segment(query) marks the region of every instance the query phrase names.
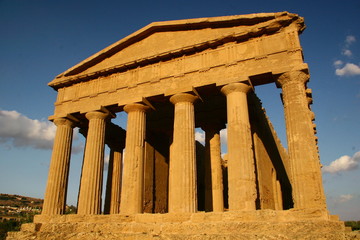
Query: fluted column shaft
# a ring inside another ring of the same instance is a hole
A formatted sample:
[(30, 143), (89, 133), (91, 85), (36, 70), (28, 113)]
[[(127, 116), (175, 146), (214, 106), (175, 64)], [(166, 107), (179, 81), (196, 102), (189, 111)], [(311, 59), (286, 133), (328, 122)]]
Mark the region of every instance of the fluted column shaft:
[(122, 168), (122, 150), (118, 149), (115, 149), (111, 148), (110, 153), (108, 172), (106, 188), (106, 200), (104, 209), (104, 213), (109, 214), (116, 214), (120, 213), (120, 202), (121, 190)]
[(174, 116), (173, 140), (170, 155), (169, 178), (169, 212), (177, 213), (180, 212), (197, 212), (197, 196), (196, 173), (196, 163), (195, 140), (195, 129), (194, 102), (198, 97), (185, 93), (177, 94), (169, 99), (175, 105)]
[(257, 195), (256, 190), (255, 171), (255, 167), (253, 155), (252, 140), (249, 118), (247, 99), (247, 94), (251, 89), (251, 87), (243, 83), (233, 83), (225, 86), (221, 89), (222, 93), (226, 95), (227, 103), (227, 119), (228, 123), (227, 127), (228, 131), (228, 162), (229, 210), (255, 210), (256, 208), (255, 203)]
[(322, 183), (319, 157), (317, 152), (316, 137), (313, 128), (312, 118), (313, 114), (308, 105), (309, 103), (306, 94), (306, 89), (305, 84), (309, 79), (309, 75), (301, 71), (295, 71), (282, 74), (277, 80), (282, 89), (284, 110), (287, 134), (288, 151), (290, 162), (292, 184), (294, 208), (325, 208), (326, 206), (324, 193)]
[(121, 213), (126, 214), (143, 213), (143, 205), (144, 173), (144, 146), (146, 126), (146, 112), (149, 108), (141, 104), (136, 103), (134, 104), (129, 104), (124, 107), (124, 110), (128, 113), (127, 128), (125, 147), (125, 151), (123, 171), (123, 175), (120, 210)]
[(101, 214), (101, 199), (103, 179), (104, 155), (105, 126), (108, 114), (99, 111), (87, 112), (86, 117), (89, 121), (89, 126), (86, 143), (83, 164), (78, 204), (78, 214)]
[(224, 210), (223, 189), (223, 180), (221, 162), (221, 153), (220, 130), (222, 128), (215, 124), (210, 124), (203, 127), (203, 129), (205, 132), (205, 182), (205, 210), (208, 211), (221, 212)]
[(49, 171), (47, 186), (44, 201), (42, 213), (48, 215), (63, 214), (65, 210), (69, 168), (74, 124), (73, 122), (65, 118), (59, 118), (54, 120), (57, 127), (53, 148), (51, 161)]

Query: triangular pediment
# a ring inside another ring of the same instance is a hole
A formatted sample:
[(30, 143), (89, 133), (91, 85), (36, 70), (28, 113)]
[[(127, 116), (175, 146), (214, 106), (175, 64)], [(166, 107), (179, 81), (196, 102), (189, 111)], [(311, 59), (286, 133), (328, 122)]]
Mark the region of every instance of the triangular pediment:
[(275, 33), (285, 27), (294, 26), (301, 32), (304, 28), (303, 19), (297, 15), (284, 12), (279, 13), (266, 13), (207, 18), (190, 19), (173, 21), (157, 22), (152, 23), (97, 53), (57, 76), (49, 85), (56, 89), (60, 87), (84, 80), (88, 80), (103, 75), (107, 75), (115, 72), (119, 72), (178, 57), (191, 54), (211, 48), (233, 41), (246, 41), (252, 38)]

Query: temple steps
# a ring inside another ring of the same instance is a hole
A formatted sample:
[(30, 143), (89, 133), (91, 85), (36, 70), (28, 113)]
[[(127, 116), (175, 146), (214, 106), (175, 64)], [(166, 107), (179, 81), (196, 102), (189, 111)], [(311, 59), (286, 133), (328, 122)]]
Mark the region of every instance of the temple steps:
[(351, 232), (347, 232), (343, 222), (329, 216), (320, 217), (318, 213), (312, 211), (313, 219), (310, 213), (285, 211), (255, 211), (251, 213), (224, 213), (220, 214), (214, 213), (172, 214), (142, 214), (129, 216), (125, 215), (94, 215), (90, 216), (68, 215), (49, 218), (42, 216), (35, 217), (35, 223), (23, 224), (20, 232), (9, 233), (7, 240), (53, 240), (58, 239), (81, 240), (103, 239), (138, 240), (176, 240), (180, 239), (193, 240), (209, 239), (214, 240), (241, 240), (270, 239), (282, 240), (299, 239), (326, 239), (335, 240), (359, 239)]

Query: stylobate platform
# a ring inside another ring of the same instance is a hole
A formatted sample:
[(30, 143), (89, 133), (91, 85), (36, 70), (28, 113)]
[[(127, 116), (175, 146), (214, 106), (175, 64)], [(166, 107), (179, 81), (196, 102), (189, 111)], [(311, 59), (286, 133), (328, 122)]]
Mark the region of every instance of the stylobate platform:
[(331, 216), (324, 210), (309, 209), (305, 210), (293, 210), (281, 211), (269, 210), (226, 212), (220, 213), (210, 212), (163, 214), (146, 214), (124, 215), (120, 214), (110, 215), (74, 215), (50, 216), (40, 215), (35, 217), (34, 223), (23, 225), (21, 232), (10, 233), (7, 239), (37, 239), (41, 240), (58, 239), (124, 239), (227, 239), (322, 239), (350, 239), (350, 232), (346, 233), (346, 229), (343, 222), (339, 221), (336, 216)]

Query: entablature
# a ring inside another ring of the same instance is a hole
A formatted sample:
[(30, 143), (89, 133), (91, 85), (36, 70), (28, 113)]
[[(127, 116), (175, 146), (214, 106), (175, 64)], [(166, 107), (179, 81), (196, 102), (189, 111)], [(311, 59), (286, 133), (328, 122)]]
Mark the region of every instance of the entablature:
[[(306, 69), (307, 65), (303, 63), (301, 47), (296, 44), (291, 45), (294, 34), (290, 33), (282, 33), (243, 43), (230, 43), (218, 48), (205, 51), (197, 54), (182, 56), (171, 60), (150, 65), (123, 72), (112, 74), (58, 89), (58, 97), (56, 103), (55, 115), (64, 115), (75, 112), (86, 112), (106, 106), (115, 105), (121, 106), (133, 102), (141, 102), (143, 98), (147, 98), (159, 95), (169, 96), (181, 92), (188, 92), (199, 87), (214, 84), (220, 87), (228, 83), (251, 80), (253, 86), (274, 82), (273, 75), (296, 69)], [(271, 43), (276, 47), (265, 47)], [(280, 39), (287, 39), (280, 44)]]

